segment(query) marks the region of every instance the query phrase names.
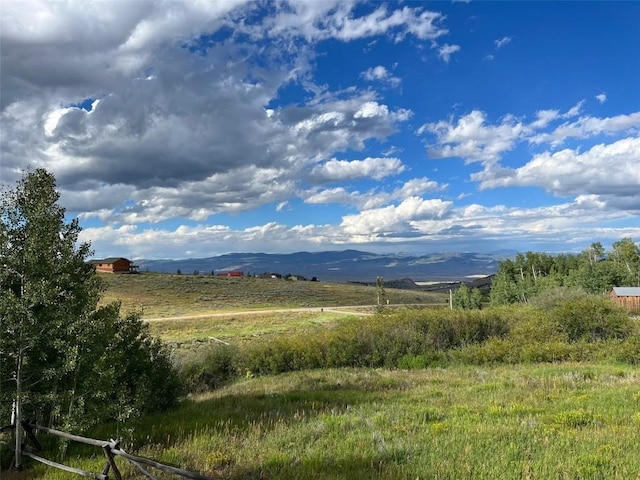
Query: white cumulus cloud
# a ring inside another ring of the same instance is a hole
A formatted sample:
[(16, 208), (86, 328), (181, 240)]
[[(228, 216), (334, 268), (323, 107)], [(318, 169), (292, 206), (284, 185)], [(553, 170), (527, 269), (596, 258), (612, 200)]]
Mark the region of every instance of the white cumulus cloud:
[(400, 78), (392, 75), (392, 73), (383, 66), (379, 65), (378, 66), (370, 68), (361, 73), (362, 78), (368, 81), (377, 81), (389, 84), (393, 87), (397, 87), (401, 82)]
[(310, 176), (314, 181), (323, 182), (331, 182), (357, 179), (362, 178), (372, 178), (377, 180), (381, 180), (386, 177), (399, 174), (406, 169), (400, 159), (392, 157), (380, 158), (374, 158), (368, 157), (363, 160), (357, 160), (349, 161), (333, 159), (315, 167), (311, 171)]

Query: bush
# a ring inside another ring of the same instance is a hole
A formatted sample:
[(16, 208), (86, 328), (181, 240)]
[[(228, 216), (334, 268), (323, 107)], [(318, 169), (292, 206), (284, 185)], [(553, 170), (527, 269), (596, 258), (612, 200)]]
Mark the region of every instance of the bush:
[(337, 367), (356, 367), (419, 368), (445, 364), (449, 361), (447, 352), (452, 348), (473, 345), (494, 337), (504, 337), (510, 329), (505, 310), (470, 311), (428, 310), (413, 310), (399, 311), (392, 315), (381, 315), (343, 323), (330, 330), (319, 329), (298, 335), (258, 340), (240, 348), (213, 346), (204, 355), (188, 361), (180, 368), (187, 388), (191, 393), (218, 387), (231, 378), (248, 374), (266, 375), (306, 369)]
[[(148, 324), (141, 321), (139, 313), (131, 313), (123, 317), (116, 317), (120, 305), (112, 305), (99, 311), (97, 319), (102, 327), (103, 343), (97, 357), (90, 366), (94, 373), (93, 386), (101, 386), (94, 391), (86, 391), (83, 397), (87, 403), (93, 394), (92, 400), (101, 405), (106, 419), (124, 420), (129, 416), (165, 410), (175, 405), (182, 392), (182, 383), (170, 357), (168, 348), (158, 339), (150, 336)], [(103, 398), (109, 398), (110, 402), (105, 402)]]
[(201, 392), (217, 388), (221, 386), (230, 379), (235, 377), (237, 373), (234, 366), (237, 349), (231, 346), (219, 346), (215, 345), (208, 349), (205, 354), (190, 360), (180, 367), (180, 371), (186, 390), (193, 393)]
[(418, 330), (424, 337), (425, 346), (436, 350), (442, 350), (480, 343), (494, 337), (500, 338), (506, 336), (510, 330), (509, 322), (502, 309), (489, 309), (481, 311), (466, 311), (456, 310), (450, 311), (436, 310), (426, 311), (415, 319)]
[(581, 340), (594, 341), (610, 339), (624, 339), (633, 331), (633, 323), (626, 311), (615, 305), (608, 299), (600, 297), (590, 296), (569, 301), (556, 307), (552, 312), (552, 317), (566, 335), (570, 343)]
[(580, 360), (580, 358), (576, 358), (577, 349), (572, 345), (562, 341), (551, 339), (550, 341), (542, 342), (536, 341), (528, 343), (518, 350), (517, 359), (518, 362), (534, 363), (550, 363), (571, 360)]
[(461, 364), (480, 365), (486, 364), (509, 363), (517, 363), (517, 350), (512, 342), (506, 339), (498, 338), (492, 338), (481, 344), (468, 346), (463, 348), (455, 349), (450, 352), (450, 356), (453, 362)]
[(618, 361), (635, 365), (640, 365), (640, 332), (636, 332), (632, 335), (631, 335), (624, 340), (615, 351), (614, 358)]
[(555, 307), (552, 311), (525, 305), (470, 311), (461, 310), (405, 309), (389, 314), (348, 321), (330, 329), (317, 328), (298, 335), (261, 339), (237, 348), (215, 345), (204, 355), (185, 364), (181, 369), (189, 391), (200, 391), (218, 387), (231, 378), (246, 375), (266, 375), (306, 369), (342, 367), (379, 367), (413, 369), (447, 365), (452, 363), (473, 364), (573, 361), (613, 358), (640, 365), (640, 333), (635, 332), (628, 316), (605, 299), (582, 296)]
[(432, 352), (427, 354), (413, 355), (404, 355), (397, 361), (397, 367), (401, 369), (421, 369), (439, 367), (445, 367), (449, 362), (449, 360), (444, 352)]
[(555, 342), (567, 342), (567, 334), (557, 320), (554, 315), (547, 311), (522, 305), (523, 306), (511, 307), (512, 314), (515, 318), (512, 321), (512, 328), (509, 336), (510, 340), (521, 347), (531, 343), (539, 344), (552, 341)]
[(545, 290), (530, 299), (529, 303), (533, 306), (541, 309), (552, 310), (570, 301), (580, 300), (590, 296), (582, 288), (576, 287), (568, 287), (560, 286)]

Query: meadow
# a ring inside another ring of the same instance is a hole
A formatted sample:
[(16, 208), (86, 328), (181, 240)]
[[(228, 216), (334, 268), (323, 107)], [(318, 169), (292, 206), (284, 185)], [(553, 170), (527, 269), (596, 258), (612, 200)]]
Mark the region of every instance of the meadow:
[[(220, 479), (625, 479), (640, 478), (640, 370), (640, 332), (636, 321), (601, 299), (584, 299), (568, 304), (503, 308), (468, 312), (416, 307), (395, 308), (374, 314), (370, 308), (357, 315), (327, 311), (322, 305), (372, 305), (376, 290), (370, 287), (309, 282), (284, 282), (291, 291), (260, 291), (258, 279), (209, 279), (205, 287), (194, 287), (195, 276), (146, 277), (156, 285), (167, 284), (162, 296), (143, 286), (145, 275), (112, 278), (106, 295), (130, 294), (122, 305), (135, 307), (137, 290), (154, 318), (188, 311), (203, 317), (150, 321), (152, 331), (170, 343), (177, 366), (188, 383), (188, 394), (176, 409), (116, 424), (100, 425), (86, 433), (95, 438), (120, 437), (126, 450)], [(97, 449), (69, 446), (66, 461), (77, 467), (98, 472), (105, 461)], [(207, 302), (224, 305), (222, 317), (199, 305), (190, 307), (182, 295), (214, 297), (219, 286), (235, 285), (222, 302), (216, 298)], [(63, 480), (78, 477), (38, 465), (14, 478)], [(282, 306), (321, 308), (310, 312), (280, 312)], [(160, 302), (174, 299), (182, 305), (167, 308)], [(407, 303), (416, 303), (416, 292), (407, 291)], [(255, 315), (237, 314), (253, 307), (262, 311)], [(140, 478), (124, 467), (126, 478)], [(252, 295), (242, 296), (243, 284)]]
[[(357, 369), (333, 369), (291, 373), (270, 377), (244, 379), (215, 391), (189, 398), (177, 409), (165, 414), (143, 418), (117, 431), (138, 454), (181, 466), (220, 479), (344, 479), (348, 478), (411, 479), (634, 479), (640, 475), (640, 444), (636, 435), (640, 424), (640, 376), (635, 368), (620, 365), (565, 363), (561, 364), (440, 368), (421, 370)], [(95, 471), (102, 469), (103, 460), (94, 449), (94, 458), (87, 457), (88, 452), (71, 450), (69, 455), (75, 466)], [(39, 466), (21, 478), (61, 480), (76, 477)], [(119, 428), (106, 426), (94, 432), (97, 438), (106, 438)]]
[[(254, 310), (292, 308), (320, 308), (330, 306), (373, 306), (377, 300), (375, 287), (360, 284), (295, 281), (246, 277), (220, 277), (204, 275), (178, 275), (143, 273), (136, 275), (121, 275), (99, 274), (107, 286), (101, 302), (121, 301), (123, 311), (141, 311), (143, 318), (152, 318)], [(447, 295), (411, 290), (386, 289), (386, 299), (395, 304), (433, 304), (446, 305), (448, 301)]]

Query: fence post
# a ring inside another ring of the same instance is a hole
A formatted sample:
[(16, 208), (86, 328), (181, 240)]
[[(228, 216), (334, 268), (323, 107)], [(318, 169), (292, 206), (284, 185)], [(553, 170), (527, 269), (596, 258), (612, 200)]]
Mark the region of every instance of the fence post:
[(108, 445), (103, 446), (103, 451), (107, 460), (107, 462), (104, 467), (102, 473), (106, 476), (109, 472), (110, 468), (111, 469), (116, 480), (122, 480), (122, 477), (117, 467), (112, 453), (111, 452), (111, 445), (107, 444)]
[(35, 449), (35, 451), (39, 451), (43, 448), (34, 433), (31, 425), (28, 420), (21, 422), (24, 434), (26, 435), (26, 439), (30, 441)]

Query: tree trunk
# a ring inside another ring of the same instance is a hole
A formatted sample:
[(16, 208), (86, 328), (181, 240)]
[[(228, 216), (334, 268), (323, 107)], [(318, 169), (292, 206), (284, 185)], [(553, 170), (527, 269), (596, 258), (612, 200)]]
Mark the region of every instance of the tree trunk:
[(22, 440), (22, 394), (21, 390), (22, 388), (21, 381), (23, 357), (23, 349), (21, 348), (18, 356), (16, 376), (16, 389), (15, 412), (15, 451), (14, 464), (16, 470), (21, 470)]

